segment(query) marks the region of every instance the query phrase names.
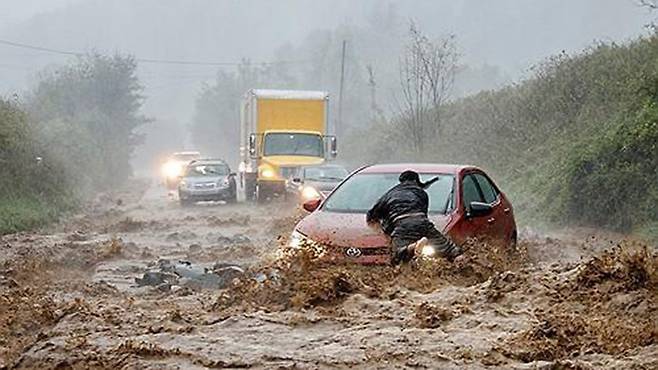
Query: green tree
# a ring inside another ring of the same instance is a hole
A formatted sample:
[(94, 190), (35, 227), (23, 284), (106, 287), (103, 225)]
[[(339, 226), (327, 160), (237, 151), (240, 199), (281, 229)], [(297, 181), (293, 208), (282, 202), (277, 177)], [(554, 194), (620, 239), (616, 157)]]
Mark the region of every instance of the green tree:
[(136, 64), (132, 57), (119, 55), (108, 56), (93, 53), (80, 58), (74, 63), (45, 73), (33, 91), (27, 103), (28, 110), (47, 153), (63, 163), (68, 163), (69, 176), (83, 179), (82, 183), (97, 190), (111, 188), (126, 180), (131, 174), (129, 161), (135, 148), (143, 138), (134, 130), (149, 121), (140, 112), (144, 99), (141, 94), (142, 88), (135, 74)]

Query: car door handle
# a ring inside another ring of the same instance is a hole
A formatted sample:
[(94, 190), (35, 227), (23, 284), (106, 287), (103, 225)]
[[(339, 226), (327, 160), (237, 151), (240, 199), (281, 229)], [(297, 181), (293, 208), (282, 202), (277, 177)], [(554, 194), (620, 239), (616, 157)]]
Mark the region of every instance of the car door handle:
[(510, 207), (506, 208), (502, 211), (504, 211), (504, 213), (508, 213), (512, 210), (509, 208)]
[(496, 220), (494, 219), (496, 218), (492, 217), (488, 219), (487, 218), (487, 223), (491, 224), (492, 223)]

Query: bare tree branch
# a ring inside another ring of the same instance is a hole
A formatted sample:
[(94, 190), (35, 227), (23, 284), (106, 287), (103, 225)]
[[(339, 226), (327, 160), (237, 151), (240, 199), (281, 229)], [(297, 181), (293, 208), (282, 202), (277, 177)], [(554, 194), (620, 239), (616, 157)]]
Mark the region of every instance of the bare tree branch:
[(458, 58), (453, 35), (434, 41), (432, 41), (419, 30), (412, 21), (409, 30), (409, 40), (405, 52), (400, 61), (400, 79), (402, 99), (401, 123), (405, 137), (409, 139), (409, 144), (418, 157), (424, 154), (427, 144), (441, 135), (441, 125), (440, 108), (449, 98), (454, 82)]

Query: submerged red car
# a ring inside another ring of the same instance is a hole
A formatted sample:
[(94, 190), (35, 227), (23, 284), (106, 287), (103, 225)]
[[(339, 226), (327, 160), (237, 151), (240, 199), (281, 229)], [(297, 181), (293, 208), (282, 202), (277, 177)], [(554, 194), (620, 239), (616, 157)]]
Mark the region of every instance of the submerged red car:
[(388, 164), (367, 166), (356, 171), (343, 181), (327, 198), (311, 200), (304, 204), (304, 208), (311, 213), (298, 223), (290, 239), (290, 244), (294, 246), (306, 242), (314, 242), (326, 247), (333, 256), (364, 264), (390, 264), (390, 249), (388, 236), (367, 227), (365, 214), (388, 189), (397, 184), (400, 173), (406, 170), (413, 170), (419, 173), (423, 182), (437, 175), (440, 179), (427, 189), (430, 200), (429, 215), (434, 224), (456, 243), (461, 244), (471, 237), (512, 245), (516, 245), (517, 231), (511, 203), (500, 189), (484, 171), (474, 166), (434, 164)]

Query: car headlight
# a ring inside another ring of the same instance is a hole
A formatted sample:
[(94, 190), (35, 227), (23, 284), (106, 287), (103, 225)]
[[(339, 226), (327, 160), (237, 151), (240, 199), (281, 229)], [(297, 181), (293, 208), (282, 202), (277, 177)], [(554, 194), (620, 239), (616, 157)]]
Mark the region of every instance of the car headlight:
[(429, 258), (436, 256), (437, 252), (436, 248), (434, 246), (430, 245), (426, 245), (421, 248), (421, 253), (420, 251), (421, 256)]
[(229, 180), (230, 179), (226, 178), (225, 179), (217, 181), (217, 187), (220, 188), (225, 188), (229, 187)]
[(288, 246), (295, 248), (301, 248), (304, 244), (308, 243), (309, 239), (303, 234), (296, 230), (294, 230), (289, 238), (288, 242)]
[(182, 171), (182, 167), (179, 163), (175, 162), (166, 162), (162, 169), (163, 175), (170, 179), (175, 178), (181, 175)]
[(327, 251), (326, 246), (319, 243), (309, 238), (300, 232), (295, 229), (291, 235), (288, 241), (288, 247), (298, 250), (302, 250), (310, 252), (314, 258), (321, 258), (326, 255)]
[(309, 200), (314, 199), (321, 198), (321, 194), (314, 188), (310, 186), (305, 186), (302, 190), (302, 198), (305, 200)]

